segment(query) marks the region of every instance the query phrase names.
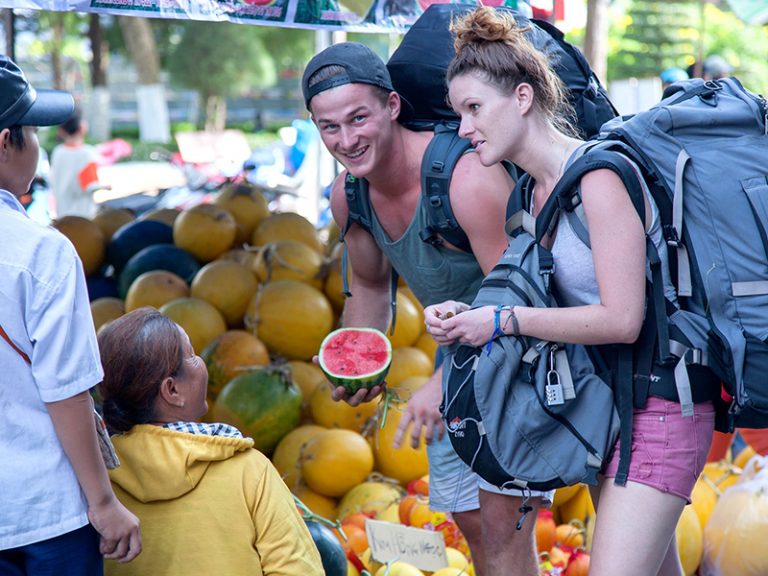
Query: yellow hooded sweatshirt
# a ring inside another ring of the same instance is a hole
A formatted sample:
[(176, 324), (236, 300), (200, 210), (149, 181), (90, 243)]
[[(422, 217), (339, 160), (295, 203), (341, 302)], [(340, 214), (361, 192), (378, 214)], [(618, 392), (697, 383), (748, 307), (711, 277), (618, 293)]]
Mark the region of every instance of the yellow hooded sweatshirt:
[(297, 510), (290, 492), (268, 459), (254, 448), (252, 439), (182, 433), (152, 425), (136, 425), (129, 432), (112, 438), (121, 466), (109, 472), (115, 492), (120, 501), (141, 520), (142, 553), (130, 563), (105, 562), (105, 573), (110, 576), (253, 576), (268, 575), (295, 576), (320, 576), (324, 574), (319, 554), (307, 529)]

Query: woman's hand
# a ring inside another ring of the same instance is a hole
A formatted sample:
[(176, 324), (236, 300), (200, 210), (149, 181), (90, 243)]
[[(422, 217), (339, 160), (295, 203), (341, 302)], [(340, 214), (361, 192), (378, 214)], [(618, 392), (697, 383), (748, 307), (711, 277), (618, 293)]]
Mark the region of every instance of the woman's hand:
[(435, 340), (440, 345), (448, 345), (453, 343), (455, 339), (447, 337), (446, 332), (443, 326), (443, 321), (456, 316), (461, 313), (469, 309), (469, 305), (459, 302), (450, 300), (439, 304), (431, 305), (425, 308), (424, 312), (427, 331)]
[(445, 337), (451, 341), (456, 341), (473, 346), (481, 346), (487, 343), (491, 338), (494, 332), (494, 306), (485, 306), (474, 309), (469, 309), (455, 316), (441, 321), (441, 327), (445, 334)]

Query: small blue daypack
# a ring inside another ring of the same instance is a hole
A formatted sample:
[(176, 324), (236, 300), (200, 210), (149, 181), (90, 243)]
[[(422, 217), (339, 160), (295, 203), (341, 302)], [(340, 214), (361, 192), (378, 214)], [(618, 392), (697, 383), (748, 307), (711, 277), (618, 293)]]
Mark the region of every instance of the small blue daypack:
[[(588, 351), (584, 346), (545, 341), (530, 337), (501, 335), (483, 346), (458, 345), (447, 349), (443, 364), (444, 395), (441, 411), (451, 443), (459, 457), (486, 481), (501, 488), (549, 490), (579, 483), (598, 484), (598, 474), (614, 445), (620, 427), (611, 385), (596, 372)], [(519, 211), (508, 223), (510, 243), (500, 261), (483, 281), (472, 306), (517, 306), (550, 307), (554, 304), (550, 291), (552, 255), (539, 245), (523, 225), (533, 218)]]
[[(669, 86), (662, 101), (652, 108), (628, 118), (617, 118), (604, 124), (597, 139), (582, 148), (583, 154), (570, 165), (537, 218), (537, 239), (553, 229), (559, 216), (567, 217), (578, 237), (589, 246), (589, 237), (577, 185), (586, 172), (606, 168), (620, 175), (640, 216), (644, 219), (644, 193), (649, 192), (659, 209), (663, 233), (669, 251), (669, 271), (677, 292), (676, 304), (665, 298), (659, 258), (651, 241), (646, 242), (649, 266), (646, 319), (637, 344), (617, 348), (615, 388), (622, 423), (621, 438), (630, 437), (632, 406), (643, 407), (649, 394), (679, 400), (684, 415), (692, 415), (694, 402), (712, 398), (718, 407), (716, 428), (727, 432), (737, 427), (768, 428), (768, 197), (768, 108), (765, 99), (746, 90), (735, 77), (715, 81), (691, 80)], [(531, 180), (525, 176), (518, 184), (515, 202), (524, 202)], [(621, 460), (628, 466), (630, 442), (622, 442)], [(721, 381), (727, 394), (720, 395)]]

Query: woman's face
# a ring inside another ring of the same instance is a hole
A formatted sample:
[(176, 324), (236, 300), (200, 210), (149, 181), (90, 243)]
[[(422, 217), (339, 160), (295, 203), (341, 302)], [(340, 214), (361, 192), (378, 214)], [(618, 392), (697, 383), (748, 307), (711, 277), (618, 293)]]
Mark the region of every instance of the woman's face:
[(484, 166), (490, 166), (502, 160), (509, 159), (510, 150), (519, 138), (519, 121), (520, 117), (514, 104), (515, 100), (514, 96), (508, 96), (479, 76), (471, 73), (461, 75), (452, 79), (449, 85), (449, 98), (455, 112), (461, 116), (459, 135), (470, 140)]
[(184, 421), (194, 421), (203, 416), (208, 411), (207, 398), (208, 372), (204, 361), (195, 353), (188, 336), (183, 329), (178, 327), (182, 337), (184, 356), (182, 366), (175, 378), (176, 384), (184, 396), (184, 405), (180, 408), (184, 413)]

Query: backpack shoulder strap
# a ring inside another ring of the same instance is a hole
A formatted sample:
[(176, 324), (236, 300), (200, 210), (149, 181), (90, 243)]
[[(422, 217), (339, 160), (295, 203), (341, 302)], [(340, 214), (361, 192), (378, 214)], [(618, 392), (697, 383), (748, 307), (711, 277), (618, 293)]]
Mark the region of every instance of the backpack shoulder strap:
[(426, 149), (421, 166), (421, 179), (422, 201), (427, 214), (427, 226), (419, 232), (422, 241), (438, 247), (444, 240), (466, 252), (471, 252), (471, 246), (466, 234), (461, 228), (455, 217), (450, 204), (450, 183), (454, 168), (459, 159), (471, 146), (469, 140), (459, 137), (455, 123), (442, 123), (435, 126), (435, 134)]
[[(363, 178), (357, 178), (348, 173), (345, 179), (345, 193), (348, 209), (348, 216), (346, 224), (340, 232), (340, 240), (343, 244), (341, 263), (342, 291), (346, 297), (352, 296), (349, 286), (348, 267), (348, 251), (345, 236), (352, 224), (357, 224), (370, 234), (372, 233), (372, 215), (367, 181)], [(396, 298), (399, 276), (393, 265), (391, 272), (391, 304), (392, 316), (390, 334), (394, 333), (396, 318)]]

